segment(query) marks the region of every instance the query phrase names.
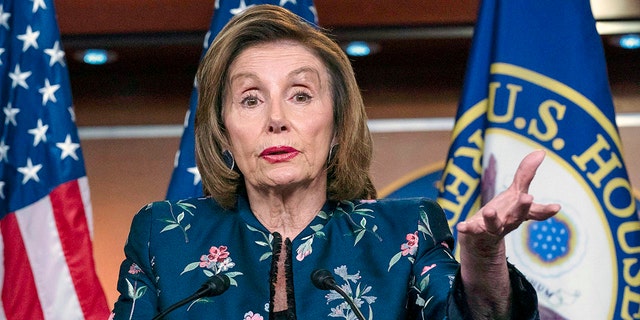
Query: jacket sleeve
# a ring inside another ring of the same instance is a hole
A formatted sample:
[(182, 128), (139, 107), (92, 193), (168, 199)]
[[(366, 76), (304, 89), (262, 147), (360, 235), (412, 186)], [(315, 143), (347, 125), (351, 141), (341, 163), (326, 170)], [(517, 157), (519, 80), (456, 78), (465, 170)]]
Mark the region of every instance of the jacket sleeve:
[(113, 312), (113, 319), (151, 319), (157, 312), (157, 291), (152, 269), (153, 263), (149, 253), (150, 232), (152, 219), (152, 205), (147, 205), (138, 212), (134, 217), (128, 238), (124, 248), (125, 254), (125, 260), (121, 263), (117, 288), (120, 294), (118, 299), (115, 304)]
[(415, 280), (410, 289), (408, 300), (408, 309), (412, 319), (446, 319), (446, 313), (449, 293), (452, 287), (459, 265), (452, 254), (453, 240), (444, 212), (433, 200), (423, 200), (418, 209), (418, 233), (419, 242), (412, 276)]
[[(417, 319), (471, 319), (464, 292), (459, 265), (453, 254), (453, 239), (443, 210), (434, 201), (426, 200), (421, 205), (422, 211), (418, 229), (422, 236), (420, 241), (424, 241), (420, 247), (413, 270), (416, 281), (412, 289), (417, 297), (409, 300), (421, 311), (412, 313), (422, 315)], [(537, 307), (537, 298), (536, 291), (521, 273), (512, 265), (508, 263), (512, 293), (512, 319), (539, 319)]]
[[(537, 293), (531, 284), (527, 280), (523, 274), (518, 270), (512, 264), (508, 263), (510, 281), (512, 292), (512, 308), (511, 319), (540, 319), (538, 309)], [(471, 319), (469, 310), (467, 305), (463, 286), (461, 279), (460, 273), (458, 272), (452, 289), (449, 298), (447, 311), (448, 315), (448, 319)]]

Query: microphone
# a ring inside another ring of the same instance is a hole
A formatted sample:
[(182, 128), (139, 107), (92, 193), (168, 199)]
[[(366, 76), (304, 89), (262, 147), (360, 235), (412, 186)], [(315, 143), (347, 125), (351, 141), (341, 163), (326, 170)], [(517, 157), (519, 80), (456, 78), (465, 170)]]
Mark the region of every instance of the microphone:
[(345, 300), (349, 305), (357, 318), (360, 320), (366, 320), (364, 316), (359, 309), (355, 304), (351, 297), (349, 297), (343, 289), (338, 286), (332, 274), (328, 270), (324, 269), (315, 269), (311, 274), (311, 280), (315, 287), (322, 290), (333, 290), (339, 293)]
[(156, 320), (162, 318), (172, 311), (185, 304), (191, 301), (204, 297), (211, 297), (219, 295), (225, 292), (230, 286), (230, 281), (229, 277), (223, 274), (216, 274), (208, 279), (195, 293), (188, 297), (172, 305), (168, 308), (154, 317), (152, 320)]

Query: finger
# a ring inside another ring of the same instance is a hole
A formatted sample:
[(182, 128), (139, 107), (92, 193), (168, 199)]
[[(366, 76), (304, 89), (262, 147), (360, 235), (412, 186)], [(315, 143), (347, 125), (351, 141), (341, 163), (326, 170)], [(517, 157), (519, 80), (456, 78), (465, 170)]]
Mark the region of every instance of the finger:
[(482, 212), (484, 222), (486, 231), (491, 234), (497, 235), (501, 233), (503, 226), (501, 220), (499, 219), (498, 212), (493, 208), (485, 208)]
[(531, 205), (529, 212), (528, 219), (539, 221), (547, 219), (553, 216), (560, 211), (561, 207), (559, 204), (541, 204), (535, 203)]
[[(470, 219), (458, 223), (456, 227), (458, 231), (462, 233), (473, 234), (479, 234), (488, 232), (493, 233), (500, 229), (499, 220), (497, 212), (493, 208), (489, 208), (485, 207)], [(479, 217), (475, 216), (479, 214)]]
[(530, 184), (533, 179), (538, 168), (541, 164), (544, 159), (546, 152), (542, 150), (537, 150), (530, 153), (521, 161), (518, 167), (514, 176), (513, 185), (518, 191), (526, 193), (528, 191)]
[(471, 233), (469, 223), (465, 221), (461, 221), (463, 222), (459, 222), (456, 226), (457, 231), (461, 233)]
[(477, 220), (466, 220), (459, 222), (456, 226), (457, 230), (461, 233), (472, 234), (478, 234), (484, 231)]

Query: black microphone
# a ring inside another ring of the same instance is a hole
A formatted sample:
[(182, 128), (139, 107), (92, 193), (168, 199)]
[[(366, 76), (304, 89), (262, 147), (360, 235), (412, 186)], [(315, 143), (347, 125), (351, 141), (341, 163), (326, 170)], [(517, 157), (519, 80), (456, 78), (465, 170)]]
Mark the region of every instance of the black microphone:
[(311, 274), (311, 280), (315, 287), (322, 290), (333, 290), (337, 292), (344, 298), (351, 308), (351, 309), (359, 320), (366, 320), (364, 316), (359, 309), (355, 304), (351, 298), (337, 284), (331, 272), (325, 269), (315, 269)]
[(169, 313), (179, 307), (191, 301), (204, 297), (211, 297), (219, 295), (225, 292), (230, 286), (230, 281), (229, 277), (223, 274), (218, 274), (209, 278), (195, 293), (188, 297), (172, 305), (168, 308), (154, 317), (153, 320), (161, 319)]

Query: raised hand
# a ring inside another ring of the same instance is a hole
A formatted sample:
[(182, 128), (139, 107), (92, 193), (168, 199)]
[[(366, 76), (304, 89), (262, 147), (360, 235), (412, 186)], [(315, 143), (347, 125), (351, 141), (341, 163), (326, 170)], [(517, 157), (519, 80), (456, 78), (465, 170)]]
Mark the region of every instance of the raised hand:
[(510, 232), (516, 229), (526, 220), (544, 220), (556, 214), (560, 209), (560, 204), (541, 204), (533, 202), (533, 196), (528, 193), (530, 184), (545, 156), (544, 150), (538, 150), (527, 155), (521, 162), (514, 176), (512, 184), (504, 191), (492, 199), (473, 216), (457, 225), (460, 248), (461, 275), (467, 303), (474, 319), (507, 319), (511, 312), (511, 287), (507, 265), (506, 252), (504, 237)]
[(528, 193), (530, 184), (545, 156), (545, 152), (540, 149), (527, 155), (521, 162), (514, 176), (512, 184), (504, 191), (492, 199), (473, 216), (457, 225), (457, 230), (475, 241), (482, 241), (484, 245), (490, 245), (499, 241), (510, 232), (517, 228), (526, 220), (544, 220), (556, 214), (560, 209), (560, 204), (541, 204), (533, 202), (533, 196)]

